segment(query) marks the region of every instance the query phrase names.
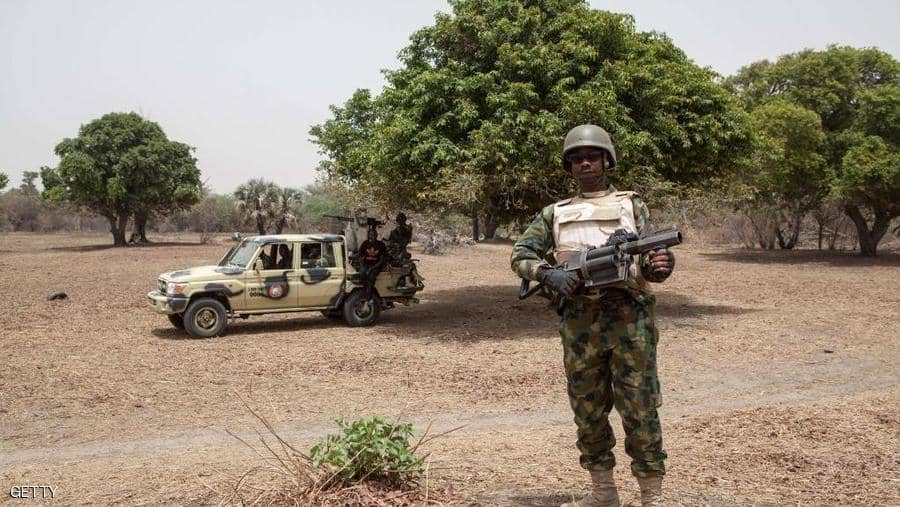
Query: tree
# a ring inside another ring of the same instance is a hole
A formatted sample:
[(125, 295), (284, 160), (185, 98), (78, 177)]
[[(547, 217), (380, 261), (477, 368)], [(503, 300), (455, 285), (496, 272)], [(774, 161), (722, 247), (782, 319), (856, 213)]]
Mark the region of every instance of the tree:
[(296, 207), (296, 214), (298, 221), (298, 226), (301, 232), (325, 232), (331, 230), (335, 225), (335, 219), (325, 218), (324, 215), (340, 216), (354, 207), (342, 193), (340, 188), (332, 182), (320, 181), (303, 187), (301, 202)]
[(861, 254), (875, 257), (878, 243), (887, 231), (892, 219), (900, 215), (900, 150), (879, 136), (866, 136), (858, 141), (847, 152), (841, 164), (841, 176), (835, 180), (833, 188), (844, 204), (844, 210), (856, 226)]
[(282, 188), (275, 184), (261, 179), (252, 179), (236, 188), (234, 195), (237, 200), (236, 207), (244, 222), (251, 221), (255, 223), (259, 235), (266, 235), (270, 225), (275, 234), (281, 234), (286, 226), (296, 224), (294, 209), (299, 203), (301, 193), (296, 190), (289, 188)]
[[(35, 182), (40, 175), (40, 173), (36, 171), (23, 171), (22, 181), (19, 188), (24, 194), (33, 195), (37, 195), (39, 192), (35, 183)], [(41, 169), (43, 170), (46, 168), (42, 167)]]
[[(750, 195), (751, 207), (751, 221), (758, 230), (762, 247), (770, 231), (763, 229), (770, 227), (781, 248), (790, 249), (796, 245), (803, 217), (810, 211), (817, 208), (830, 189), (831, 180), (823, 153), (826, 147), (826, 140), (819, 117), (814, 112), (786, 101), (773, 101), (756, 108), (750, 116), (755, 142), (748, 173), (745, 179), (753, 191)], [(758, 215), (767, 208), (771, 209), (771, 213), (760, 214), (771, 218), (765, 226), (754, 222), (753, 217)]]
[(543, 205), (571, 191), (571, 181), (560, 171), (560, 143), (567, 129), (580, 123), (599, 123), (612, 133), (621, 160), (619, 176), (650, 170), (677, 182), (696, 183), (728, 166), (747, 146), (746, 116), (710, 70), (697, 67), (664, 34), (636, 32), (632, 17), (590, 9), (585, 1), (452, 0), (453, 14), (437, 14), (435, 24), (413, 33), (410, 45), (401, 51), (402, 68), (386, 73), (388, 85), (378, 97), (360, 89), (341, 107), (332, 107), (333, 117), (309, 132), (327, 159), (320, 167), (324, 172), (368, 189), (385, 208), (442, 208), (468, 214), (476, 225), (478, 216), (489, 216), (488, 223), (502, 223), (532, 215)]
[(234, 231), (238, 225), (239, 221), (235, 207), (235, 198), (229, 195), (223, 195), (204, 192), (203, 198), (187, 212), (184, 217), (187, 226), (194, 232), (200, 233), (200, 243), (207, 243), (212, 232), (227, 232)]
[[(883, 164), (890, 164), (900, 141), (900, 63), (890, 55), (874, 48), (859, 49), (841, 46), (832, 46), (823, 51), (806, 50), (781, 57), (777, 62), (760, 61), (744, 68), (727, 81), (745, 106), (751, 110), (775, 100), (788, 101), (816, 113), (820, 118), (826, 137), (825, 157), (829, 172), (833, 174), (832, 197), (841, 199), (841, 205), (856, 226), (861, 255), (874, 256), (883, 233), (883, 223), (899, 215), (900, 178), (891, 180), (891, 169)], [(865, 149), (878, 150), (870, 157), (861, 153)]]
[(200, 174), (192, 154), (192, 148), (182, 143), (168, 140), (161, 128), (155, 123), (144, 119), (136, 113), (110, 113), (81, 127), (78, 137), (65, 139), (57, 145), (55, 151), (61, 160), (57, 169), (43, 168), (41, 172), (45, 197), (53, 201), (64, 201), (93, 211), (108, 219), (115, 246), (126, 246), (125, 230), (130, 217), (136, 213), (165, 213), (188, 207), (200, 197)]
[(3, 190), (7, 185), (9, 181), (8, 175), (6, 173), (0, 172), (0, 190)]

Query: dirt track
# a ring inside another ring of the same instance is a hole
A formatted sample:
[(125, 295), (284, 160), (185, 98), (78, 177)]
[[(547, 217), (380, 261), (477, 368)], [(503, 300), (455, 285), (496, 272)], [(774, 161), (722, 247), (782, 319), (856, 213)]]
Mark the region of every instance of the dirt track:
[[(420, 256), (427, 287), (420, 305), (388, 312), (379, 326), (356, 331), (313, 314), (265, 317), (235, 322), (225, 337), (191, 341), (147, 309), (144, 296), (161, 272), (215, 261), (225, 248), (178, 243), (120, 250), (90, 246), (108, 242), (105, 236), (35, 236), (16, 234), (0, 237), (0, 269), (9, 274), (0, 283), (0, 298), (11, 310), (0, 315), (0, 483), (3, 501), (14, 484), (53, 484), (61, 503), (214, 503), (232, 475), (248, 469), (256, 458), (224, 430), (250, 436), (258, 429), (240, 398), (261, 410), (286, 437), (303, 447), (333, 428), (331, 419), (376, 414), (405, 417), (423, 427), (432, 420), (438, 430), (465, 424), (465, 428), (433, 443), (431, 484), (455, 489), (454, 503), (553, 505), (582, 489), (586, 475), (577, 466), (573, 425), (567, 404), (554, 316), (541, 300), (516, 301), (516, 282), (507, 264), (508, 244), (484, 244), (441, 257)], [(888, 254), (871, 261), (848, 254), (809, 252), (760, 252), (688, 246), (679, 249), (677, 274), (659, 288), (660, 364), (665, 403), (661, 411), (669, 459), (668, 496), (677, 505), (900, 505), (900, 381), (897, 325), (900, 314), (900, 255)], [(619, 451), (618, 479), (625, 498), (636, 501), (636, 485), (627, 474), (628, 457)], [(46, 302), (45, 294), (66, 289), (70, 301)]]

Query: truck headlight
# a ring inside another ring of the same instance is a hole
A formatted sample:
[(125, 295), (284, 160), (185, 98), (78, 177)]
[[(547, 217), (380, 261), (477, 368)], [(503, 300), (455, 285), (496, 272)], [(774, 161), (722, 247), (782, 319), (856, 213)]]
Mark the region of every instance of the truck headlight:
[(189, 284), (185, 283), (181, 283), (169, 282), (166, 287), (166, 295), (171, 296), (183, 294), (188, 288)]

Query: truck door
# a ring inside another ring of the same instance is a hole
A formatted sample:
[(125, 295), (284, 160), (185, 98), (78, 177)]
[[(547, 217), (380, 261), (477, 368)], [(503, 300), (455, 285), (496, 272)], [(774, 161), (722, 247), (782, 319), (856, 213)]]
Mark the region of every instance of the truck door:
[[(286, 242), (276, 242), (263, 245), (256, 258), (245, 273), (246, 306), (248, 310), (259, 310), (297, 308), (299, 301), (300, 275), (295, 268), (299, 252), (298, 244)], [(261, 260), (263, 269), (259, 270), (255, 268)]]
[(336, 297), (340, 294), (344, 280), (344, 272), (342, 243), (331, 241), (305, 241), (299, 244), (300, 278), (299, 301), (301, 307), (323, 307), (332, 306)]

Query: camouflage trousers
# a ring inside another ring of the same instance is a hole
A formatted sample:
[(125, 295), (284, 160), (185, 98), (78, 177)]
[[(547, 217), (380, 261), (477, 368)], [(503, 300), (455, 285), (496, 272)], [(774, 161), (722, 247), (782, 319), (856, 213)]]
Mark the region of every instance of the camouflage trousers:
[(580, 464), (588, 470), (608, 470), (614, 468), (615, 460), (612, 450), (615, 445), (615, 438), (608, 417), (613, 405), (621, 416), (626, 436), (625, 451), (632, 459), (631, 470), (636, 477), (664, 476), (666, 454), (663, 449), (661, 429), (657, 408), (662, 402), (656, 364), (658, 333), (655, 324), (655, 296), (644, 293), (631, 295), (623, 290), (614, 290), (596, 302), (581, 296), (565, 304), (560, 325), (569, 397), (577, 427), (577, 446), (581, 453)]

